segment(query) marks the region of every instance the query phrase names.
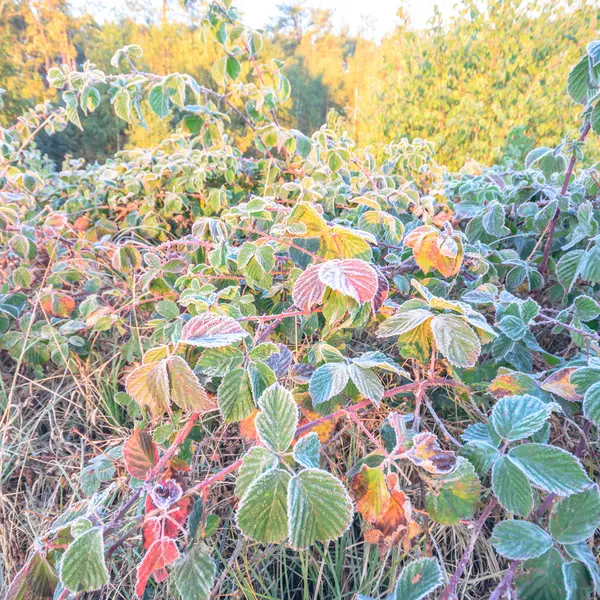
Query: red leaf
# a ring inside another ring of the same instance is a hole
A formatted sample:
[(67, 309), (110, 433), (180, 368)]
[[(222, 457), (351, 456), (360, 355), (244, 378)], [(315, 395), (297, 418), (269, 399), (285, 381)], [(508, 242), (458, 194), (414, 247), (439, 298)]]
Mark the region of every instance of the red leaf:
[(376, 292), (371, 302), (374, 313), (377, 313), (383, 305), (383, 304), (387, 297), (389, 292), (389, 283), (387, 278), (379, 269), (375, 268), (377, 275), (377, 287)]
[(159, 456), (158, 449), (150, 434), (142, 430), (137, 429), (133, 433), (124, 444), (123, 453), (125, 465), (130, 475), (138, 479), (145, 480), (150, 470), (157, 464)]
[(226, 346), (241, 340), (248, 335), (238, 322), (229, 316), (212, 313), (204, 313), (194, 317), (183, 327), (182, 333), (181, 342), (206, 348)]
[(142, 598), (148, 580), (154, 572), (157, 581), (163, 581), (166, 577), (166, 572), (165, 567), (177, 560), (180, 554), (174, 539), (162, 538), (153, 543), (137, 568), (137, 577), (135, 590), (138, 597)]
[(352, 298), (359, 303), (362, 303), (373, 300), (377, 292), (378, 282), (378, 277), (377, 273), (373, 267), (365, 261), (357, 259), (347, 259), (343, 260), (336, 260), (330, 261), (321, 265), (319, 275), (321, 282), (332, 289)]
[(325, 286), (321, 281), (319, 274), (322, 265), (310, 265), (298, 278), (294, 283), (292, 295), (294, 303), (300, 310), (307, 311), (321, 302), (325, 291)]

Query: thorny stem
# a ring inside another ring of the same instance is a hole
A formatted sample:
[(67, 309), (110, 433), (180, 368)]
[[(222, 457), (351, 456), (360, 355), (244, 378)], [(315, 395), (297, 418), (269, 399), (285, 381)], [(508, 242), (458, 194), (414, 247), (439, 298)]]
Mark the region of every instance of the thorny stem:
[(496, 503), (496, 499), (492, 498), (487, 505), (475, 523), (472, 533), (467, 546), (448, 584), (440, 596), (440, 600), (450, 600), (452, 597), (464, 570), (471, 556), (478, 538)]
[[(542, 259), (539, 270), (542, 275), (545, 275), (549, 258), (551, 247), (556, 226), (560, 213), (560, 209), (557, 207), (550, 223), (548, 230), (548, 236), (546, 242)], [(572, 174), (576, 163), (576, 153), (573, 152), (566, 172), (565, 177), (560, 193), (560, 198), (566, 194), (570, 180)], [(591, 124), (587, 122), (577, 142), (583, 142), (591, 128)]]

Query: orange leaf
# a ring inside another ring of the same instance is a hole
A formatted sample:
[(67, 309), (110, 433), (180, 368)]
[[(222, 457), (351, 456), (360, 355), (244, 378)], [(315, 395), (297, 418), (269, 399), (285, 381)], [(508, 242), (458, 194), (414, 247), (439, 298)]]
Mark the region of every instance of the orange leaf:
[(137, 568), (137, 577), (135, 591), (137, 596), (142, 598), (148, 580), (154, 572), (157, 581), (163, 581), (166, 577), (165, 567), (175, 561), (180, 555), (175, 540), (164, 538), (155, 541), (150, 547)]
[(255, 425), (255, 418), (259, 411), (255, 410), (246, 418), (239, 422), (240, 433), (246, 440), (251, 441), (258, 441), (259, 437)]
[(366, 521), (371, 523), (379, 519), (382, 513), (386, 511), (390, 504), (391, 496), (387, 488), (384, 474), (382, 469), (378, 468), (371, 468), (364, 464), (360, 471), (352, 480), (352, 489), (356, 503), (356, 508), (363, 516)]
[(390, 493), (390, 501), (388, 507), (382, 515), (370, 525), (364, 536), (365, 542), (378, 545), (381, 556), (398, 543), (402, 543), (404, 550), (410, 549), (413, 540), (421, 531), (420, 525), (413, 520), (411, 502), (403, 491), (399, 489), (397, 475), (392, 473), (388, 475), (386, 482), (387, 487)]
[(582, 396), (577, 393), (574, 386), (570, 381), (570, 375), (577, 369), (574, 367), (567, 367), (558, 370), (543, 381), (541, 388), (546, 391), (556, 395), (566, 400), (575, 402), (582, 400)]
[(538, 387), (532, 378), (525, 374), (517, 372), (504, 372), (498, 374), (488, 387), (488, 392), (498, 399), (507, 396), (516, 395), (533, 392)]
[(60, 292), (52, 291), (44, 294), (40, 300), (40, 304), (45, 312), (54, 316), (64, 318), (68, 318), (75, 308), (75, 301), (69, 296)]
[(157, 464), (159, 455), (157, 447), (149, 433), (138, 429), (128, 438), (123, 447), (123, 455), (126, 468), (130, 475), (138, 479), (145, 480), (149, 471)]

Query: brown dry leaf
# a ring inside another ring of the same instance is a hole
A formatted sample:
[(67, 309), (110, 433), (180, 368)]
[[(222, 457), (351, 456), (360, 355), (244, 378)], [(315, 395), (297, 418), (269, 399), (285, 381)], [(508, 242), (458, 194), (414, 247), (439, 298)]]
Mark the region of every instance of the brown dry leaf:
[(390, 501), (387, 508), (380, 517), (371, 524), (365, 533), (364, 542), (377, 545), (379, 549), (380, 556), (384, 556), (389, 549), (400, 543), (405, 551), (409, 550), (415, 537), (421, 532), (421, 528), (412, 516), (412, 505), (405, 493), (399, 488), (397, 475), (392, 473), (387, 476), (386, 483), (390, 496)]
[(452, 471), (456, 464), (456, 456), (454, 452), (441, 450), (437, 437), (433, 434), (428, 432), (424, 432), (416, 435), (413, 439), (413, 446), (401, 456), (410, 460), (415, 465), (424, 469), (428, 472), (434, 474), (446, 474)]

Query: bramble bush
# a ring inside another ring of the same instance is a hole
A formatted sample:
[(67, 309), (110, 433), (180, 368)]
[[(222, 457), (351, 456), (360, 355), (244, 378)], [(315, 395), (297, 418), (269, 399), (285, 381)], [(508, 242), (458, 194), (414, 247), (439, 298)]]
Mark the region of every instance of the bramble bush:
[[(600, 251), (598, 221), (600, 174), (595, 167), (576, 171), (589, 132), (600, 133), (600, 42), (592, 42), (569, 76), (568, 93), (582, 108), (582, 129), (555, 148), (535, 148), (520, 172), (470, 163), (460, 173), (451, 173), (436, 163), (431, 143), (418, 139), (388, 145), (382, 162), (325, 126), (311, 136), (278, 126), (277, 110), (291, 95), (281, 61), (260, 64), (262, 36), (241, 24), (230, 2), (213, 1), (200, 33), (219, 42), (223, 53), (211, 69), (216, 89), (205, 88), (186, 74), (155, 75), (137, 70), (141, 47), (125, 46), (112, 59), (117, 74), (106, 74), (87, 62), (80, 71), (55, 66), (47, 79), (62, 92), (62, 106), (39, 105), (1, 133), (0, 270), (0, 344), (4, 377), (2, 477), (9, 483), (19, 463), (15, 420), (21, 408), (20, 378), (83, 377), (91, 364), (113, 365), (117, 372), (110, 403), (111, 443), (80, 437), (90, 450), (61, 512), (38, 538), (7, 589), (6, 599), (69, 598), (109, 587), (126, 559), (136, 563), (135, 594), (140, 598), (164, 593), (185, 600), (217, 596), (243, 544), (286, 547), (289, 553), (319, 557), (321, 572), (312, 590), (294, 588), (289, 597), (317, 598), (328, 551), (352, 532), (358, 533), (365, 562), (372, 547), (386, 569), (381, 590), (370, 579), (337, 574), (330, 597), (458, 598), (466, 571), (479, 568), (486, 598), (585, 599), (600, 591), (594, 532), (600, 524), (600, 498), (594, 461), (600, 417)], [(179, 122), (178, 132), (153, 149), (122, 151), (102, 165), (70, 160), (58, 170), (35, 150), (35, 134), (80, 124), (80, 114), (94, 111), (102, 100), (110, 102), (119, 118), (142, 127), (149, 112)], [(469, 538), (457, 561), (440, 547), (433, 532), (465, 529)], [(475, 546), (484, 538), (492, 545), (499, 570), (476, 567)], [(239, 122), (253, 133), (253, 147), (243, 153), (235, 147)], [(337, 452), (341, 438), (354, 446), (351, 463)], [(242, 63), (249, 62), (251, 78), (241, 81)], [(235, 548), (224, 538), (233, 531), (239, 542)], [(109, 84), (108, 100), (97, 89)]]

